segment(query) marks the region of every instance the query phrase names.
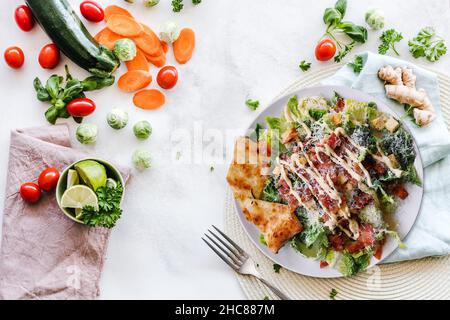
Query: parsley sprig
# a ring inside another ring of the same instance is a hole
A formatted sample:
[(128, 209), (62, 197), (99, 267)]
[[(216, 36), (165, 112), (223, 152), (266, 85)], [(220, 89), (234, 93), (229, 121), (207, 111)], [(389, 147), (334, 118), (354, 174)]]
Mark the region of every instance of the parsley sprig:
[(436, 35), (434, 28), (430, 27), (425, 27), (419, 31), (418, 35), (409, 41), (408, 44), (410, 53), (412, 54), (414, 58), (425, 57), (428, 61), (433, 62), (439, 60), (441, 56), (446, 54), (447, 50), (444, 41), (442, 37)]
[(395, 47), (395, 43), (399, 42), (403, 39), (403, 35), (399, 32), (394, 29), (388, 29), (383, 32), (380, 37), (381, 44), (379, 45), (378, 50), (379, 53), (385, 55), (391, 48), (394, 52), (398, 57), (400, 55), (396, 49)]
[(306, 60), (302, 60), (299, 65), (299, 68), (304, 72), (305, 72), (310, 69), (311, 65), (311, 63), (309, 62), (304, 61)]
[(360, 55), (355, 55), (353, 61), (349, 62), (348, 65), (355, 73), (358, 73), (362, 71), (363, 67), (363, 57)]
[(87, 206), (83, 208), (81, 218), (80, 218), (86, 225), (94, 227), (102, 227), (111, 228), (115, 226), (117, 220), (121, 217), (122, 211), (120, 204), (123, 192), (123, 186), (119, 182), (115, 188), (106, 187), (106, 186), (98, 188), (96, 192), (98, 199), (99, 210), (97, 212), (93, 206)]

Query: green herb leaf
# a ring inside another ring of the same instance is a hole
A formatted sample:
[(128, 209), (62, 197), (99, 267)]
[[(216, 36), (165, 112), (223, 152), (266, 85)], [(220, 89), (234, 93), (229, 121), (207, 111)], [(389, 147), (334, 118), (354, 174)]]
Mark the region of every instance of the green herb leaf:
[(354, 41), (349, 44), (345, 45), (343, 49), (342, 48), (334, 58), (335, 63), (336, 62), (339, 62), (354, 48), (355, 44), (355, 42)]
[(260, 234), (259, 238), (259, 242), (263, 245), (267, 246), (267, 243), (263, 234)]
[(307, 62), (304, 60), (302, 60), (299, 65), (299, 68), (304, 72), (305, 72), (310, 69), (311, 65), (311, 63)]
[(259, 107), (259, 101), (257, 100), (247, 99), (245, 103), (247, 107), (254, 111)]
[(183, 0), (172, 0), (171, 5), (172, 3), (172, 8), (173, 12), (180, 12), (183, 8), (184, 4), (183, 6)]
[(200, 4), (202, 0), (192, 0), (192, 2), (195, 6), (196, 5)]
[(360, 55), (355, 55), (354, 60), (350, 62), (349, 61), (348, 66), (352, 68), (355, 73), (358, 73), (362, 71), (363, 67), (363, 57)]
[(257, 123), (255, 127), (255, 129), (253, 135), (257, 143), (259, 141), (260, 135), (262, 130), (264, 129), (262, 125), (261, 124)]
[(281, 265), (277, 264), (273, 264), (273, 269), (275, 273), (279, 273), (281, 268), (282, 268)]
[(323, 19), (324, 23), (328, 25), (328, 26), (332, 26), (337, 24), (341, 21), (342, 17), (342, 14), (335, 8), (326, 8), (324, 12)]
[(338, 25), (338, 29), (342, 30), (343, 32), (353, 40), (357, 42), (364, 43), (367, 41), (368, 34), (367, 33), (367, 29), (362, 26), (357, 25), (351, 22), (343, 22)]
[[(410, 53), (412, 54), (414, 58), (425, 57), (432, 62), (439, 60), (441, 56), (446, 54), (447, 49), (445, 45), (444, 40), (440, 37), (436, 36), (435, 31), (432, 27), (425, 27), (419, 31), (418, 35), (409, 41), (408, 44)], [(435, 39), (433, 42), (433, 37)]]
[(335, 9), (340, 12), (342, 17), (344, 17), (346, 12), (347, 5), (347, 1), (345, 0), (338, 0), (335, 5)]
[(42, 84), (39, 78), (36, 77), (33, 82), (34, 89), (36, 90), (38, 100), (43, 102), (50, 101), (51, 99), (51, 98), (45, 87)]
[(395, 54), (399, 56), (399, 54), (395, 47), (395, 43), (400, 42), (403, 38), (402, 34), (397, 31), (394, 29), (388, 29), (381, 34), (380, 38), (379, 38), (381, 42), (378, 48), (378, 52), (381, 54), (386, 54), (391, 48), (395, 53)]
[(48, 93), (51, 97), (52, 99), (56, 99), (60, 96), (59, 95), (61, 88), (61, 83), (63, 80), (63, 78), (59, 76), (55, 75), (53, 75), (47, 80), (46, 85), (46, 89)]
[(330, 299), (335, 300), (336, 297), (338, 293), (336, 289), (332, 288), (329, 295)]
[(114, 84), (115, 80), (114, 76), (111, 76), (104, 78), (105, 77), (91, 76), (81, 81), (81, 83), (84, 91), (90, 91), (102, 89), (102, 88), (110, 86)]

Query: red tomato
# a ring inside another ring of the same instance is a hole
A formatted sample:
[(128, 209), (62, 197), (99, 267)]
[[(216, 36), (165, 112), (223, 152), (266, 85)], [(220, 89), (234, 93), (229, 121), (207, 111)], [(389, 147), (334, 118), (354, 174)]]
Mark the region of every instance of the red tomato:
[(376, 247), (373, 255), (377, 260), (381, 260), (382, 254), (383, 246), (382, 244), (378, 244)]
[(334, 56), (336, 52), (336, 46), (332, 40), (328, 39), (322, 39), (317, 45), (315, 49), (315, 55), (318, 61), (325, 61), (329, 60), (334, 57)]
[(18, 47), (10, 47), (5, 50), (4, 57), (7, 64), (12, 68), (16, 69), (20, 68), (24, 63), (24, 59), (25, 60), (23, 51)]
[(329, 263), (328, 265), (328, 262), (324, 261), (320, 261), (320, 267), (321, 269), (327, 267), (328, 267)]
[(329, 237), (329, 241), (330, 241), (332, 246), (335, 251), (340, 251), (344, 250), (344, 240), (342, 236), (337, 234), (335, 235), (330, 235)]
[(42, 190), (46, 191), (50, 191), (56, 187), (60, 175), (58, 170), (55, 168), (48, 168), (44, 170), (43, 170), (40, 175), (38, 181), (39, 186)]
[(354, 241), (347, 245), (347, 251), (351, 254), (356, 253), (365, 248), (364, 244), (360, 242)]
[(103, 20), (104, 18), (104, 12), (101, 6), (97, 3), (93, 1), (83, 1), (80, 5), (80, 11), (84, 18), (92, 22), (99, 22)]
[(164, 89), (169, 89), (173, 88), (176, 84), (178, 79), (178, 74), (177, 69), (173, 66), (164, 66), (166, 67), (161, 68), (157, 76), (157, 82), (160, 87)]
[(24, 183), (20, 188), (20, 194), (22, 198), (26, 201), (30, 203), (35, 203), (40, 200), (41, 196), (41, 192), (38, 185), (36, 183), (28, 182), (29, 183)]
[(60, 57), (60, 53), (59, 50), (55, 44), (51, 43), (46, 45), (41, 49), (38, 60), (42, 68), (47, 69), (52, 69), (56, 67), (59, 62)]
[(368, 224), (361, 224), (359, 228), (359, 236), (357, 240), (360, 243), (364, 246), (370, 246), (374, 244), (375, 240), (374, 230), (372, 225)]
[(67, 110), (71, 116), (76, 117), (84, 117), (89, 115), (95, 111), (96, 107), (95, 103), (90, 99), (86, 98), (78, 98), (73, 100), (66, 106)]
[(405, 200), (407, 198), (409, 194), (405, 188), (401, 185), (398, 185), (394, 187), (393, 191), (394, 195), (398, 197), (403, 200)]
[(33, 27), (35, 23), (35, 21), (31, 11), (28, 6), (24, 5), (22, 5), (16, 8), (14, 16), (15, 16), (15, 20), (20, 29), (21, 29), (26, 32), (30, 31)]

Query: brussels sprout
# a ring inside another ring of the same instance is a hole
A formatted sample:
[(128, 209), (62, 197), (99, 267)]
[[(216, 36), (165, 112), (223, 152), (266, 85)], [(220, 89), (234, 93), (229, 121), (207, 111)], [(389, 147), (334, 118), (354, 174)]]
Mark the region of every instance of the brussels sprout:
[(171, 21), (168, 21), (163, 24), (161, 28), (160, 35), (161, 40), (169, 44), (171, 44), (178, 39), (180, 32), (180, 30), (177, 24)]
[(107, 123), (114, 129), (118, 130), (124, 128), (128, 123), (128, 113), (118, 108), (113, 108), (107, 115)]
[(143, 0), (143, 2), (144, 6), (148, 7), (152, 7), (157, 5), (159, 2), (159, 0)]
[(124, 38), (126, 39), (121, 39), (115, 42), (114, 47), (114, 53), (119, 60), (124, 61), (129, 61), (134, 59), (137, 53), (136, 45), (135, 44), (132, 40), (128, 39)]
[(132, 157), (132, 161), (134, 166), (139, 170), (143, 170), (149, 168), (151, 165), (151, 156), (149, 151), (145, 149), (138, 149), (133, 153)]
[(115, 189), (117, 187), (117, 183), (114, 179), (110, 178), (107, 178), (106, 183), (106, 187), (111, 189)]
[(377, 30), (382, 29), (384, 26), (385, 19), (384, 14), (381, 10), (377, 9), (371, 9), (366, 12), (365, 16), (365, 20), (366, 22), (372, 29)]
[(98, 130), (97, 126), (93, 124), (82, 124), (77, 128), (76, 133), (76, 137), (79, 142), (83, 144), (90, 144), (95, 142), (97, 138)]
[(137, 138), (143, 140), (149, 138), (152, 132), (152, 128), (149, 122), (145, 120), (144, 120), (136, 123), (133, 128), (134, 133)]

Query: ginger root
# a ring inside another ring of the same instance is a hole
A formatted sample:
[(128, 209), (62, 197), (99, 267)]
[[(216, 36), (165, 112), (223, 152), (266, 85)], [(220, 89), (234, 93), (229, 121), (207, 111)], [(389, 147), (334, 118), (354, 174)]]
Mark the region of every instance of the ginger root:
[(410, 104), (413, 108), (413, 115), (416, 122), (420, 127), (428, 124), (436, 118), (436, 112), (425, 90), (423, 89), (416, 89), (416, 78), (411, 68), (403, 67), (398, 67), (394, 69), (391, 65), (381, 67), (378, 73), (378, 77), (385, 82), (386, 95), (390, 98), (395, 100), (402, 104)]

